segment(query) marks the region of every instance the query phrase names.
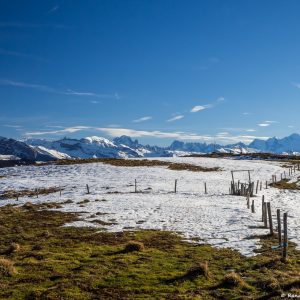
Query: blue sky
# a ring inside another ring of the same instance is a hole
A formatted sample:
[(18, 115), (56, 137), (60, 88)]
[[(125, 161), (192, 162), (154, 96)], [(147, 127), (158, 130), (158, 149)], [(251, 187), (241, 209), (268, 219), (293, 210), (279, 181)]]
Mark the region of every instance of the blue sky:
[(257, 137), (285, 136), (295, 132), (299, 134), (300, 122), (300, 2), (296, 0), (282, 1), (271, 0), (247, 1), (220, 0), (192, 1), (129, 0), (43, 1), (19, 1), (9, 0), (0, 2), (0, 135), (15, 138), (40, 138), (81, 137), (93, 135), (112, 137), (126, 134), (152, 144), (166, 145), (175, 139), (225, 143), (241, 141), (248, 142)]

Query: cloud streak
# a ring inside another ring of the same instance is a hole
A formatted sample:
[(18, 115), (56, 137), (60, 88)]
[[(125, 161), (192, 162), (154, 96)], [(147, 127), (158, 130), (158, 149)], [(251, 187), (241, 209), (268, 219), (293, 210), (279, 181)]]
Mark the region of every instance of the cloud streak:
[(167, 122), (172, 122), (180, 120), (184, 118), (184, 115), (179, 115), (175, 116), (167, 120)]
[(69, 89), (65, 90), (60, 90), (44, 85), (34, 84), (15, 81), (5, 79), (1, 79), (3, 80), (0, 80), (0, 85), (10, 86), (23, 88), (27, 88), (37, 90), (41, 92), (53, 93), (58, 94), (75, 96), (92, 97), (100, 98), (113, 99), (119, 100), (120, 98), (119, 94), (118, 93), (110, 94), (100, 94), (92, 92), (81, 92)]
[(72, 28), (71, 26), (67, 26), (62, 24), (45, 24), (29, 23), (11, 22), (0, 22), (0, 28), (11, 28), (28, 29), (26, 28), (33, 29), (44, 28), (61, 29), (65, 29)]
[(193, 107), (190, 111), (192, 113), (198, 112), (202, 110), (204, 110), (208, 107), (200, 105), (197, 105)]
[(239, 142), (250, 143), (253, 139), (258, 138), (263, 139), (267, 139), (270, 137), (261, 137), (249, 135), (242, 135), (232, 136), (227, 133), (221, 133), (217, 136), (207, 135), (200, 135), (196, 133), (177, 132), (167, 132), (156, 130), (152, 131), (142, 130), (137, 130), (126, 128), (99, 127), (88, 126), (75, 126), (71, 127), (67, 127), (62, 129), (47, 131), (43, 131), (29, 132), (25, 133), (26, 137), (49, 135), (63, 135), (69, 133), (75, 133), (81, 131), (97, 131), (105, 134), (112, 137), (116, 137), (124, 135), (137, 138), (140, 137), (164, 138), (173, 139), (183, 140), (200, 141), (210, 143), (214, 142), (216, 140), (220, 142)]
[(40, 57), (33, 55), (20, 52), (12, 51), (7, 50), (0, 48), (0, 55), (10, 56), (23, 58), (28, 59), (39, 61), (47, 62), (45, 61), (48, 61)]
[(150, 116), (146, 116), (144, 117), (143, 117), (133, 120), (133, 123), (139, 123), (147, 121), (152, 119), (152, 117)]
[(209, 104), (201, 105), (197, 105), (193, 107), (190, 111), (192, 113), (194, 113), (215, 107), (220, 104), (226, 101), (226, 99), (225, 98), (221, 96), (222, 97), (216, 98), (218, 99), (214, 102)]
[(59, 6), (57, 5), (54, 6), (47, 12), (51, 14), (52, 13), (56, 12), (59, 8)]

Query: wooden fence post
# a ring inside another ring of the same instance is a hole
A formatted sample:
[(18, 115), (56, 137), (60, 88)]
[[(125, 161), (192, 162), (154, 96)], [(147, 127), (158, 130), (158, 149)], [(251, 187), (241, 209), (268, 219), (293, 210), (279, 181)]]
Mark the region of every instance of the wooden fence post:
[(252, 200), (251, 211), (253, 213), (255, 213), (255, 209), (254, 200)]
[(267, 205), (265, 201), (263, 204), (263, 215), (264, 227), (267, 228), (268, 228), (267, 217)]
[(273, 225), (272, 220), (271, 207), (271, 203), (269, 202), (267, 202), (268, 218), (269, 218), (270, 234), (271, 235), (273, 235)]
[(87, 194), (90, 194), (89, 186), (90, 185), (86, 184)]
[(266, 189), (268, 189), (268, 181), (266, 181)]
[(259, 180), (257, 180), (256, 189), (256, 195), (258, 192)]
[(280, 209), (277, 209), (277, 219), (278, 229), (277, 227), (278, 235), (278, 240), (280, 247), (282, 246), (281, 233), (281, 220), (280, 213)]
[(287, 213), (284, 213), (283, 216), (283, 235), (284, 233), (283, 240), (283, 246), (282, 257), (283, 261), (286, 261), (287, 255), (287, 245), (288, 241), (287, 224)]
[(265, 199), (264, 201), (265, 197), (263, 194), (262, 199), (262, 222), (264, 222), (264, 207)]
[(177, 193), (177, 179), (175, 179), (174, 189), (174, 193)]
[(207, 194), (207, 187), (206, 182), (204, 182), (205, 194)]

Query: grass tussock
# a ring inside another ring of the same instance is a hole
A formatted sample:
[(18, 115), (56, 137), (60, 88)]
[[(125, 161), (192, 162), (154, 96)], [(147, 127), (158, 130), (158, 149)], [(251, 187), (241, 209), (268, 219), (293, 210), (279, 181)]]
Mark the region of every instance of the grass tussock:
[(158, 166), (167, 167), (171, 170), (183, 170), (197, 172), (203, 172), (218, 171), (221, 169), (217, 167), (213, 168), (208, 168), (195, 165), (186, 163), (174, 163), (166, 161), (159, 160), (137, 159), (127, 159), (105, 158), (91, 158), (89, 159), (63, 160), (55, 162), (55, 164), (62, 165), (82, 164), (91, 163), (102, 163), (111, 165), (115, 166), (130, 167), (154, 167)]
[(17, 272), (16, 267), (15, 269), (14, 264), (11, 260), (3, 258), (0, 258), (0, 275), (5, 277), (9, 277), (13, 276), (18, 273)]
[[(78, 220), (77, 215), (48, 209), (47, 205), (39, 204), (33, 208), (6, 206), (0, 208), (0, 225), (1, 229), (0, 242), (0, 299), (41, 299), (54, 300), (61, 299), (84, 300), (101, 299), (274, 299), (283, 293), (299, 290), (300, 253), (291, 241), (288, 245), (288, 261), (284, 263), (277, 259), (279, 252), (270, 248), (278, 243), (275, 236), (260, 239), (261, 246), (260, 253), (253, 257), (245, 257), (236, 251), (228, 249), (217, 249), (207, 245), (200, 245), (184, 242), (180, 236), (171, 232), (148, 230), (119, 232), (113, 233), (90, 227), (80, 228), (62, 225)], [(22, 246), (16, 252), (10, 253), (6, 252), (7, 248), (13, 242)], [(234, 274), (227, 270), (234, 270)]]
[(13, 242), (13, 243), (10, 244), (6, 251), (7, 254), (12, 254), (20, 251), (21, 247), (18, 243)]
[(129, 241), (126, 245), (124, 249), (124, 253), (136, 252), (140, 252), (145, 250), (145, 247), (143, 243), (135, 241)]
[(241, 277), (240, 275), (234, 272), (232, 272), (227, 274), (226, 274), (223, 279), (221, 283), (220, 284), (221, 287), (232, 288), (234, 287), (249, 288), (249, 285), (245, 283), (245, 282)]
[(208, 266), (208, 262), (207, 261), (204, 263), (200, 263), (190, 268), (186, 274), (185, 277), (189, 278), (194, 279), (200, 276), (204, 276), (207, 280), (210, 276), (211, 277)]

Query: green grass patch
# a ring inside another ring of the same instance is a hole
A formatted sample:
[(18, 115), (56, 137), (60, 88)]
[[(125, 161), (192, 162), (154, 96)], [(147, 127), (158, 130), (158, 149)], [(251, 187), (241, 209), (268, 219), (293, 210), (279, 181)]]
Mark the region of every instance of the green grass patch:
[[(5, 265), (0, 280), (0, 299), (66, 299), (70, 300), (99, 299), (252, 299), (256, 298), (277, 299), (283, 291), (299, 294), (300, 254), (293, 243), (289, 243), (289, 260), (285, 263), (281, 262), (276, 251), (270, 248), (277, 243), (275, 236), (266, 236), (261, 240), (262, 248), (257, 256), (246, 258), (236, 251), (229, 249), (217, 249), (207, 245), (199, 245), (183, 242), (180, 236), (171, 232), (149, 230), (113, 233), (102, 232), (94, 228), (63, 227), (64, 224), (77, 220), (76, 214), (48, 210), (46, 205), (31, 205), (21, 207), (9, 206), (0, 207), (0, 258)], [(7, 251), (13, 244), (17, 251)]]

